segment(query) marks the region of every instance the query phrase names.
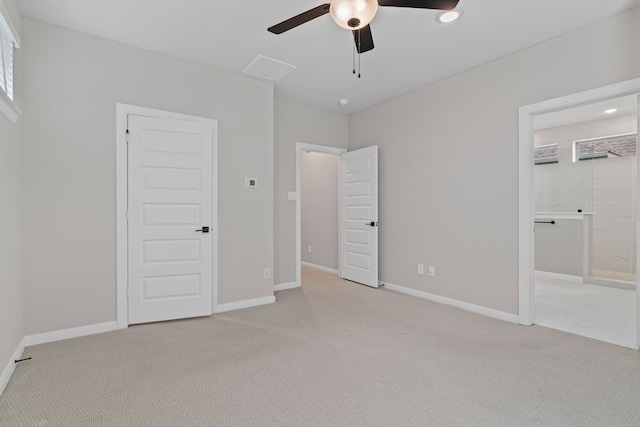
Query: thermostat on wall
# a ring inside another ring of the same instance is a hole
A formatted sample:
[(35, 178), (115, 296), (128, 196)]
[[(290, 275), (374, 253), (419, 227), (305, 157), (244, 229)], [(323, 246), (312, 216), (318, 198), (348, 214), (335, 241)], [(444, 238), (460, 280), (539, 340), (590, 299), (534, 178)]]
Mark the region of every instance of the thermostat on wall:
[(253, 178), (246, 178), (245, 180), (245, 184), (246, 188), (256, 188), (257, 186), (257, 179)]

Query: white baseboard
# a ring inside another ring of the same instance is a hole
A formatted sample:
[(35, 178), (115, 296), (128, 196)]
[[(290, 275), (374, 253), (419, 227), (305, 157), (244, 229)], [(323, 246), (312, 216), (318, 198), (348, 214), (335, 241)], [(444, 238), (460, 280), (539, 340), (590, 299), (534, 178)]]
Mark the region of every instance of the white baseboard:
[(581, 283), (583, 283), (583, 277), (581, 276), (570, 275), (551, 272), (542, 271), (536, 270), (535, 275), (536, 277), (563, 280)]
[(103, 323), (78, 327), (55, 331), (32, 335), (25, 336), (25, 345), (29, 346), (52, 342), (68, 339), (108, 332), (120, 329), (116, 321), (112, 321)]
[(23, 338), (19, 343), (16, 349), (8, 363), (2, 373), (0, 377), (0, 397), (5, 389), (15, 369), (16, 364), (15, 361), (19, 359), (22, 355), (24, 351), (25, 347), (25, 339)]
[(301, 265), (305, 267), (306, 267), (321, 271), (336, 275), (339, 275), (339, 270), (334, 269), (314, 264), (302, 261), (301, 260)]
[(275, 302), (275, 296), (267, 296), (269, 297), (264, 297), (252, 299), (223, 304), (218, 304), (214, 309), (214, 313), (220, 313), (263, 305), (269, 304)]
[(519, 323), (519, 319), (517, 315), (465, 302), (420, 291), (386, 282), (378, 282), (385, 287), (384, 288), (434, 302), (452, 306), (471, 312), (493, 318), (513, 323)]
[(299, 283), (295, 282), (288, 282), (290, 283), (286, 283), (278, 284), (274, 285), (274, 291), (278, 291), (290, 289), (299, 287), (301, 286)]

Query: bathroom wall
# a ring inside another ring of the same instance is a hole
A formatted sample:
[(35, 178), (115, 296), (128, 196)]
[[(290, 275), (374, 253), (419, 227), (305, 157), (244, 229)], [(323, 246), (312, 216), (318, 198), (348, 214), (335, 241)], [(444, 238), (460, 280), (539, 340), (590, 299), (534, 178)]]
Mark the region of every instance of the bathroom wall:
[[(561, 219), (555, 218), (555, 224), (536, 224), (535, 233), (535, 270), (573, 276), (582, 277), (583, 273), (584, 258), (583, 253), (583, 242), (584, 238), (583, 227), (583, 220), (567, 219)], [(550, 221), (548, 218), (542, 221)]]
[[(631, 280), (636, 271), (636, 225), (634, 219), (637, 204), (636, 195), (636, 156), (628, 157), (587, 160), (572, 162), (572, 141), (633, 132), (637, 131), (636, 113), (603, 119), (545, 129), (536, 131), (534, 140), (535, 146), (558, 143), (559, 163), (536, 165), (534, 170), (535, 178), (535, 212), (576, 212), (579, 208), (586, 212), (594, 212), (591, 241), (591, 267), (593, 275)], [(536, 268), (541, 267), (536, 260)]]

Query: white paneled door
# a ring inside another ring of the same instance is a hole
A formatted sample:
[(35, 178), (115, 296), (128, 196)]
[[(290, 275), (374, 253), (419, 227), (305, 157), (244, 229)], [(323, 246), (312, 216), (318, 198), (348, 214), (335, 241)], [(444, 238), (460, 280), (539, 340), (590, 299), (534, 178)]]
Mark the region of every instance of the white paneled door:
[(212, 148), (213, 142), (213, 124), (165, 118), (129, 116), (128, 128), (128, 324), (133, 324), (207, 315), (212, 313), (213, 244), (212, 240), (213, 196), (214, 181)]
[(340, 175), (340, 270), (342, 278), (373, 287), (378, 287), (378, 146), (373, 146), (341, 154)]

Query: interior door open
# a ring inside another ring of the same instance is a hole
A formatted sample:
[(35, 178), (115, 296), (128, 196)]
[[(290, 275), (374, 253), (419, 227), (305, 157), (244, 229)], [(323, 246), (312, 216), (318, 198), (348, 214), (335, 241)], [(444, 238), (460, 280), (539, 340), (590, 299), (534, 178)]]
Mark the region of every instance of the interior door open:
[(342, 278), (377, 288), (378, 284), (378, 146), (369, 147), (341, 154), (340, 171), (340, 272)]
[(213, 129), (212, 124), (165, 118), (129, 116), (128, 125), (128, 306), (128, 321), (132, 324), (208, 315), (212, 314), (213, 240), (213, 192), (214, 184), (212, 147)]

